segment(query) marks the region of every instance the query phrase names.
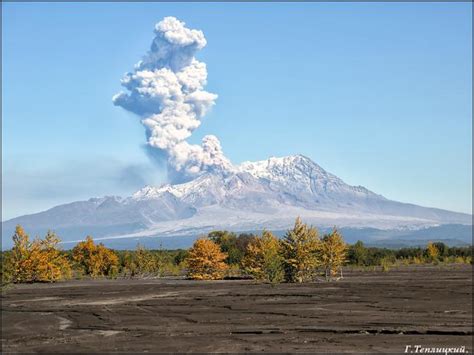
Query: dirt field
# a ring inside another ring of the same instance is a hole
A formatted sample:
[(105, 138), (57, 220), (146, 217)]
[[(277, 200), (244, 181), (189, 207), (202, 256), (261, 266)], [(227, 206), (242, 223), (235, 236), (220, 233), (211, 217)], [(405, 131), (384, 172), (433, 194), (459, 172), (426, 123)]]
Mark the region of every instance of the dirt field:
[(330, 283), (322, 282), (307, 284), (282, 284), (273, 287), (267, 284), (256, 284), (251, 281), (217, 281), (209, 282), (165, 279), (153, 280), (118, 280), (76, 281), (54, 284), (19, 285), (4, 291), (2, 301), (2, 347), (4, 352), (42, 351), (47, 352), (248, 352), (403, 352), (408, 345), (455, 347), (465, 346), (467, 351), (472, 352), (472, 268), (467, 265), (447, 268), (429, 267), (403, 268), (386, 272), (347, 272), (344, 280)]

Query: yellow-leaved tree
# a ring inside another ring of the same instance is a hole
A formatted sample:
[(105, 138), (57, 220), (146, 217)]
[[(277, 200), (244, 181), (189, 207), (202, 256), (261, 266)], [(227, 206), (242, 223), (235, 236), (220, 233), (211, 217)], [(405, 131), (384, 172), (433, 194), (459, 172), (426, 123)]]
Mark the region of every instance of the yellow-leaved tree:
[(262, 235), (252, 239), (247, 246), (247, 250), (242, 262), (242, 266), (245, 272), (251, 275), (257, 280), (268, 281), (272, 283), (278, 283), (284, 280), (283, 259), (280, 253), (280, 242), (277, 237), (268, 231), (263, 231)]
[(439, 257), (439, 250), (435, 244), (434, 244), (430, 241), (427, 246), (427, 253), (430, 260), (431, 261), (437, 261)]
[(340, 270), (340, 276), (342, 279), (342, 266), (345, 262), (348, 248), (341, 235), (335, 227), (332, 232), (324, 236), (318, 252), (320, 261), (325, 271), (326, 280), (331, 280)]
[(32, 244), (29, 238), (29, 236), (20, 225), (17, 225), (13, 237), (12, 237), (14, 245), (10, 257), (6, 262), (10, 264), (12, 282), (16, 283), (21, 282), (33, 282), (34, 266), (31, 258), (32, 248)]
[(38, 238), (30, 241), (29, 236), (20, 225), (17, 225), (13, 237), (14, 245), (8, 261), (11, 275), (12, 281), (16, 283), (25, 282), (52, 282), (71, 277), (71, 266), (66, 256), (62, 254), (58, 247), (60, 240), (55, 233), (49, 231), (43, 240)]
[(135, 252), (128, 252), (125, 254), (124, 267), (124, 272), (131, 277), (139, 276), (141, 277), (154, 275), (152, 276), (160, 275), (162, 271), (162, 262), (161, 258), (157, 255), (153, 254), (143, 246), (138, 243)]
[(289, 230), (281, 242), (281, 250), (284, 261), (283, 262), (286, 282), (304, 282), (312, 280), (315, 275), (319, 262), (316, 253), (320, 245), (320, 241), (319, 234), (316, 228), (308, 226), (302, 222), (301, 218), (297, 217), (293, 229)]
[[(71, 266), (67, 258), (60, 250), (58, 246), (61, 240), (54, 232), (48, 231), (44, 239), (40, 240), (35, 240), (34, 243), (39, 243), (39, 248), (35, 246), (33, 254), (37, 253), (39, 259), (37, 273), (37, 281), (57, 281), (63, 279), (67, 279), (71, 277)], [(38, 248), (40, 252), (36, 252)]]
[(117, 255), (111, 250), (107, 248), (102, 244), (95, 244), (91, 236), (87, 236), (85, 241), (79, 243), (74, 247), (72, 252), (74, 261), (82, 268), (85, 274), (94, 277), (104, 276), (113, 277), (117, 275), (119, 262)]
[(203, 280), (211, 280), (223, 278), (225, 272), (228, 268), (228, 265), (223, 261), (227, 258), (227, 254), (222, 252), (219, 246), (211, 240), (202, 238), (195, 241), (192, 248), (188, 252), (186, 258), (187, 272), (187, 276), (192, 279)]

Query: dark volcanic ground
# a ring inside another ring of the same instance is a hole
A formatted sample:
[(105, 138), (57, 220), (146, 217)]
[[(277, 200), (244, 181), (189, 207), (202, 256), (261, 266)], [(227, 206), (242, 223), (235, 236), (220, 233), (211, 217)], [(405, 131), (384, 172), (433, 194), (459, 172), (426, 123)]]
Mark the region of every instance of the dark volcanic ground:
[(346, 272), (345, 279), (332, 283), (320, 282), (308, 284), (283, 284), (274, 286), (246, 281), (197, 281), (162, 279), (154, 280), (114, 280), (76, 281), (53, 284), (18, 285), (4, 291), (2, 299), (2, 347), (4, 352), (42, 351), (47, 352), (103, 352), (107, 351), (138, 352), (340, 352), (403, 352), (406, 345), (455, 347), (464, 346), (472, 353), (472, 268), (468, 265), (448, 267), (406, 267), (386, 272)]

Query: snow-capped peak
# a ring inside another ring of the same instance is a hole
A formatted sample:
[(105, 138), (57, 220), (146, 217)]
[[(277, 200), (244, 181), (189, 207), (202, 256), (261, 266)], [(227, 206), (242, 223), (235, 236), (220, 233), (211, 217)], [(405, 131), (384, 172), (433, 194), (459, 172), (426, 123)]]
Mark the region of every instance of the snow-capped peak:
[(186, 198), (187, 195), (197, 194), (199, 192), (205, 191), (210, 188), (212, 188), (213, 181), (215, 181), (217, 176), (221, 176), (220, 174), (214, 173), (206, 173), (190, 181), (178, 184), (163, 184), (158, 187), (150, 186), (146, 186), (133, 194), (132, 198), (136, 200), (153, 199), (160, 198), (166, 194), (170, 194), (178, 198)]
[(258, 178), (263, 178), (273, 180), (297, 179), (302, 177), (313, 178), (319, 176), (332, 180), (340, 180), (335, 176), (326, 172), (325, 170), (308, 158), (302, 155), (290, 155), (292, 156), (278, 157), (271, 157), (266, 160), (254, 162), (244, 162), (238, 167), (240, 171), (245, 171)]
[(158, 187), (146, 186), (131, 196), (135, 200), (150, 200), (168, 198), (177, 199), (192, 206), (229, 205), (240, 208), (249, 208), (249, 203), (256, 209), (260, 206), (267, 205), (284, 204), (309, 208), (319, 208), (323, 206), (339, 206), (356, 203), (361, 199), (370, 198), (378, 199), (383, 198), (360, 186), (350, 186), (336, 176), (329, 173), (310, 159), (302, 155), (293, 155), (284, 157), (272, 157), (264, 161), (250, 162), (245, 162), (235, 168), (233, 172), (228, 171), (224, 173), (216, 171), (207, 172), (192, 180), (181, 184), (165, 184)]

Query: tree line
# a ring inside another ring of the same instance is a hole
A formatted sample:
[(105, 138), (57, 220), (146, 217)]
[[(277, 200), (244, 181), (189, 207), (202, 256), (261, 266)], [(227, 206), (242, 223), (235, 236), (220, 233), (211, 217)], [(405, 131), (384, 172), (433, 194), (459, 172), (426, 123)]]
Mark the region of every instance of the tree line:
[(457, 247), (449, 247), (445, 244), (441, 242), (428, 242), (426, 247), (406, 247), (398, 249), (392, 249), (372, 247), (366, 247), (361, 241), (357, 241), (355, 244), (350, 246), (348, 250), (348, 264), (362, 267), (381, 266), (384, 270), (390, 266), (414, 264), (438, 264), (445, 263), (472, 264), (473, 246)]
[(315, 228), (304, 223), (298, 217), (292, 229), (288, 230), (283, 238), (279, 238), (265, 229), (261, 234), (245, 233), (238, 234), (226, 231), (214, 231), (196, 240), (189, 250), (149, 250), (140, 245), (133, 251), (111, 250), (100, 243), (96, 244), (90, 235), (70, 250), (60, 250), (60, 238), (54, 233), (50, 231), (42, 238), (31, 239), (21, 226), (17, 226), (13, 238), (14, 245), (11, 250), (2, 252), (1, 269), (2, 284), (28, 282), (53, 282), (72, 278), (93, 277), (157, 277), (169, 275), (184, 275), (190, 279), (209, 280), (237, 277), (248, 277), (259, 281), (275, 283), (284, 282), (308, 282), (320, 278), (327, 280), (336, 280), (343, 277), (343, 266), (366, 268), (371, 267), (380, 267), (386, 272), (391, 266), (399, 265), (433, 263), (472, 263), (472, 247), (449, 247), (442, 243), (430, 243), (424, 248), (416, 247), (394, 250), (382, 248), (367, 247), (360, 241), (352, 245), (346, 244), (340, 232), (335, 228), (329, 233), (323, 235)]

